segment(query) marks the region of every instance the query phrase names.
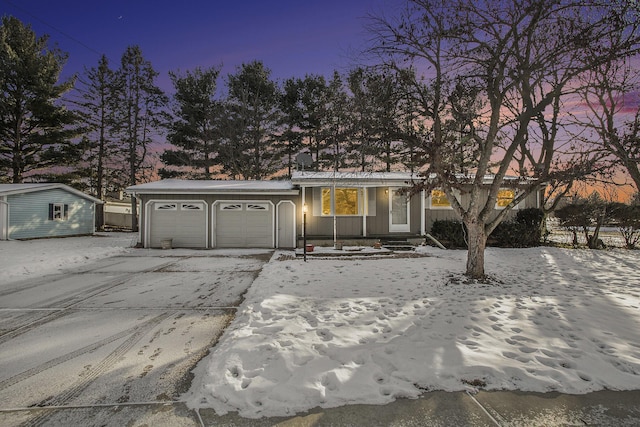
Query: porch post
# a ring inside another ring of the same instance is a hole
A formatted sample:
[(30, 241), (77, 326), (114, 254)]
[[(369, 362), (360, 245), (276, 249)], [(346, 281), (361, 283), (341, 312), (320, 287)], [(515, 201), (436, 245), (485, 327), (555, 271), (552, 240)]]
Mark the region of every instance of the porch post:
[[(302, 185), (301, 190), (301, 194), (302, 198), (301, 205), (301, 210), (304, 216), (304, 211), (306, 204), (306, 187)], [(303, 239), (306, 239), (306, 227), (303, 227), (302, 234)], [(303, 220), (306, 224), (306, 221), (304, 221), (304, 217), (303, 215)], [(297, 245), (297, 240), (296, 242), (296, 247)]]
[(422, 189), (420, 195), (421, 193), (421, 201), (420, 205), (421, 213), (420, 215), (421, 219), (421, 226), (420, 231), (422, 236), (426, 236), (426, 218), (425, 207), (426, 209), (425, 202), (425, 196), (426, 194), (424, 189)]
[(368, 211), (367, 213), (368, 207), (368, 187), (364, 187), (363, 189), (363, 193), (362, 218), (362, 235), (363, 237), (367, 237), (367, 217)]

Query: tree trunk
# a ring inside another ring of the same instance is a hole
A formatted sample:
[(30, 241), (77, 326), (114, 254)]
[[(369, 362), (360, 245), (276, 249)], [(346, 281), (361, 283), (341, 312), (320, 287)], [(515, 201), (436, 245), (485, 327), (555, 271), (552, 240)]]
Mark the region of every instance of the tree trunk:
[(466, 272), (468, 276), (475, 279), (479, 279), (484, 277), (484, 255), (487, 238), (484, 225), (482, 222), (471, 222), (465, 223), (468, 233), (468, 248)]

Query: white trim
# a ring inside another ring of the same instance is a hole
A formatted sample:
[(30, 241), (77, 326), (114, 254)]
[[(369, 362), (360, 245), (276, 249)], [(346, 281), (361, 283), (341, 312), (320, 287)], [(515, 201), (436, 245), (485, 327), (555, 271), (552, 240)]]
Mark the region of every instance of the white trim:
[(406, 224), (393, 224), (392, 208), (393, 206), (393, 193), (403, 187), (389, 187), (388, 192), (389, 226), (389, 233), (398, 232), (410, 232), (411, 204), (411, 198), (405, 195), (406, 199)]
[(280, 247), (279, 236), (279, 223), (280, 209), (281, 205), (286, 204), (291, 204), (293, 207), (293, 222), (292, 226), (293, 230), (292, 237), (293, 235), (292, 247), (296, 249), (297, 243), (297, 211), (296, 206), (294, 202), (290, 200), (282, 200), (277, 203), (276, 208), (276, 222), (275, 220), (276, 228), (276, 238), (275, 247), (278, 248)]
[(9, 204), (6, 200), (6, 196), (0, 196), (0, 240), (9, 240)]
[(421, 212), (420, 219), (421, 223), (420, 232), (422, 236), (426, 236), (426, 202), (425, 197), (426, 191), (427, 190), (423, 189), (421, 190), (420, 211)]
[[(103, 201), (64, 184), (58, 183), (24, 183), (22, 184), (0, 184), (0, 195), (6, 196), (41, 191), (56, 189), (60, 189), (89, 200), (99, 204), (103, 204)], [(14, 188), (7, 190), (2, 190), (3, 186), (10, 186)]]
[(169, 204), (174, 203), (177, 205), (181, 203), (202, 203), (204, 207), (205, 225), (205, 248), (209, 248), (208, 236), (209, 234), (209, 225), (208, 220), (209, 216), (207, 211), (208, 209), (208, 203), (204, 200), (189, 200), (182, 199), (174, 200), (150, 199), (145, 203), (144, 210), (144, 227), (140, 227), (140, 222), (143, 216), (141, 210), (139, 208), (139, 233), (143, 234), (142, 238), (143, 240), (143, 248), (150, 248), (150, 235), (152, 222), (151, 221), (151, 212), (156, 210), (155, 209), (151, 210), (150, 207), (156, 203), (165, 203)]
[[(65, 208), (64, 210), (65, 204), (63, 203), (51, 203), (52, 207), (51, 218), (51, 220), (60, 222), (65, 220), (64, 215)], [(57, 218), (56, 215), (56, 211), (58, 211), (59, 216)]]
[(362, 189), (362, 233), (363, 237), (367, 237), (367, 226), (368, 204), (368, 187), (367, 189), (366, 187)]
[(211, 247), (216, 249), (217, 245), (216, 233), (217, 235), (217, 219), (216, 217), (217, 205), (222, 204), (247, 204), (251, 203), (253, 204), (268, 203), (271, 207), (270, 211), (271, 221), (271, 248), (275, 248), (276, 221), (275, 216), (275, 211), (273, 202), (269, 200), (217, 200), (213, 202), (211, 212), (211, 224), (212, 224), (210, 236), (211, 236)]

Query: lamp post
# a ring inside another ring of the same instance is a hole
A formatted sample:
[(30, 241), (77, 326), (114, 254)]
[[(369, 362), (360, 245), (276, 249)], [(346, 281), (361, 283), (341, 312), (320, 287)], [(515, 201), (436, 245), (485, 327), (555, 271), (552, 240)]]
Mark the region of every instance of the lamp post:
[(306, 223), (307, 205), (303, 203), (303, 255), (305, 263), (307, 260), (307, 246), (306, 241), (307, 243), (306, 236)]

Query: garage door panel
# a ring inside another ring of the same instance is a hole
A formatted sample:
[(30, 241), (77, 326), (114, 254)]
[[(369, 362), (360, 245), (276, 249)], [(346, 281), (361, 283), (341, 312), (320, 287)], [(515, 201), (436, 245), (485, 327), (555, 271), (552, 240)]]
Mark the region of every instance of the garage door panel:
[(151, 219), (150, 247), (160, 247), (162, 239), (172, 239), (172, 243), (173, 247), (193, 248), (207, 248), (207, 216), (204, 202), (196, 201), (180, 201), (178, 202), (155, 202), (149, 212)]
[(273, 246), (272, 208), (268, 202), (227, 202), (219, 204), (216, 214), (216, 247), (259, 247), (269, 248)]

